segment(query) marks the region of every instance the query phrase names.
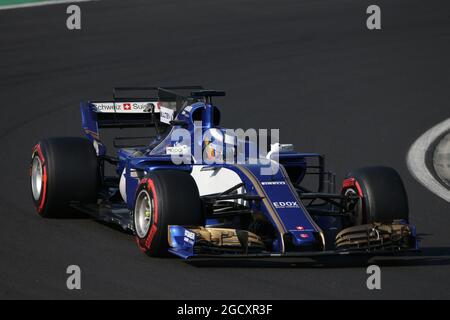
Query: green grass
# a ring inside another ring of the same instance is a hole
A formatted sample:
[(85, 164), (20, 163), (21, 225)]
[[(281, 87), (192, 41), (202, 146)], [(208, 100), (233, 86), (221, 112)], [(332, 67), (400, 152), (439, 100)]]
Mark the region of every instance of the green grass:
[(17, 4), (30, 3), (41, 2), (45, 0), (0, 0), (0, 6), (5, 5), (12, 5)]

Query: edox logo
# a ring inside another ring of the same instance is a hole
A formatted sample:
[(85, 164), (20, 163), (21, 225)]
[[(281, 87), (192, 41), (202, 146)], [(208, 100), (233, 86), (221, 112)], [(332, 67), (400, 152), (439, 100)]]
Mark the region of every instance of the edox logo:
[(299, 206), (297, 202), (293, 201), (294, 202), (273, 202), (274, 207), (278, 209), (289, 208), (299, 208)]

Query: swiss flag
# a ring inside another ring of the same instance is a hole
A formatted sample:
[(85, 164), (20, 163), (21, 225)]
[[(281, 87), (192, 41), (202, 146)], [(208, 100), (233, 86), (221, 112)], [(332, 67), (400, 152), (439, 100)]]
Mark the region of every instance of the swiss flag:
[(129, 103), (124, 103), (123, 105), (123, 109), (126, 110), (131, 110), (131, 104)]

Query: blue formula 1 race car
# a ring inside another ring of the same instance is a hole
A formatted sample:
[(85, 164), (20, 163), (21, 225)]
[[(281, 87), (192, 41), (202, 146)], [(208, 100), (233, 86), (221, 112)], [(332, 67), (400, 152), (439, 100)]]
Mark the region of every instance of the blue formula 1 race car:
[[(407, 195), (400, 176), (394, 169), (382, 166), (361, 168), (348, 174), (337, 193), (334, 175), (325, 169), (324, 157), (319, 154), (294, 152), (292, 145), (264, 142), (260, 135), (256, 142), (220, 127), (220, 111), (212, 102), (213, 97), (226, 95), (223, 91), (205, 90), (199, 86), (183, 87), (132, 87), (114, 89), (112, 101), (81, 102), (82, 125), (86, 138), (66, 137), (41, 140), (33, 149), (30, 172), (32, 197), (38, 213), (45, 218), (66, 217), (80, 211), (102, 221), (116, 224), (134, 233), (140, 250), (151, 256), (163, 256), (170, 253), (186, 259), (201, 257), (265, 257), (335, 255), (358, 253), (373, 255), (418, 250), (418, 242), (415, 227), (409, 224)], [(136, 135), (136, 131), (144, 131), (145, 136)]]

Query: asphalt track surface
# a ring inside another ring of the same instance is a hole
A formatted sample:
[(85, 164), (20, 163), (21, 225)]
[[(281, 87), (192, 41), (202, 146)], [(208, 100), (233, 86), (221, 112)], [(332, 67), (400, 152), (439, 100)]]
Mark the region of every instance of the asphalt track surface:
[[(0, 132), (2, 180), (0, 187), (0, 298), (112, 298), (237, 299), (450, 298), (450, 204), (429, 192), (412, 178), (407, 169), (405, 157), (410, 145), (428, 128), (449, 117), (450, 85), (450, 5), (449, 1), (376, 1), (382, 9), (382, 31), (370, 31), (365, 28), (366, 8), (373, 1), (194, 1), (110, 1), (82, 3), (82, 31), (67, 31), (65, 4), (0, 12)], [(361, 264), (317, 266), (274, 262), (189, 265), (177, 259), (151, 259), (141, 254), (131, 236), (89, 219), (47, 220), (38, 217), (33, 210), (28, 182), (28, 169), (31, 149), (40, 137), (81, 135), (78, 104), (81, 99), (110, 97), (114, 85), (163, 85), (192, 83), (227, 90), (228, 95), (220, 101), (224, 126), (238, 128), (280, 128), (282, 141), (295, 143), (297, 150), (326, 153), (329, 166), (341, 179), (347, 171), (364, 165), (381, 164), (395, 167), (403, 177), (410, 197), (411, 221), (417, 225), (424, 249), (422, 256), (379, 261), (382, 271), (382, 291), (369, 291), (366, 287), (366, 268)], [(69, 291), (66, 287), (66, 267), (73, 263), (82, 268), (82, 291)]]

